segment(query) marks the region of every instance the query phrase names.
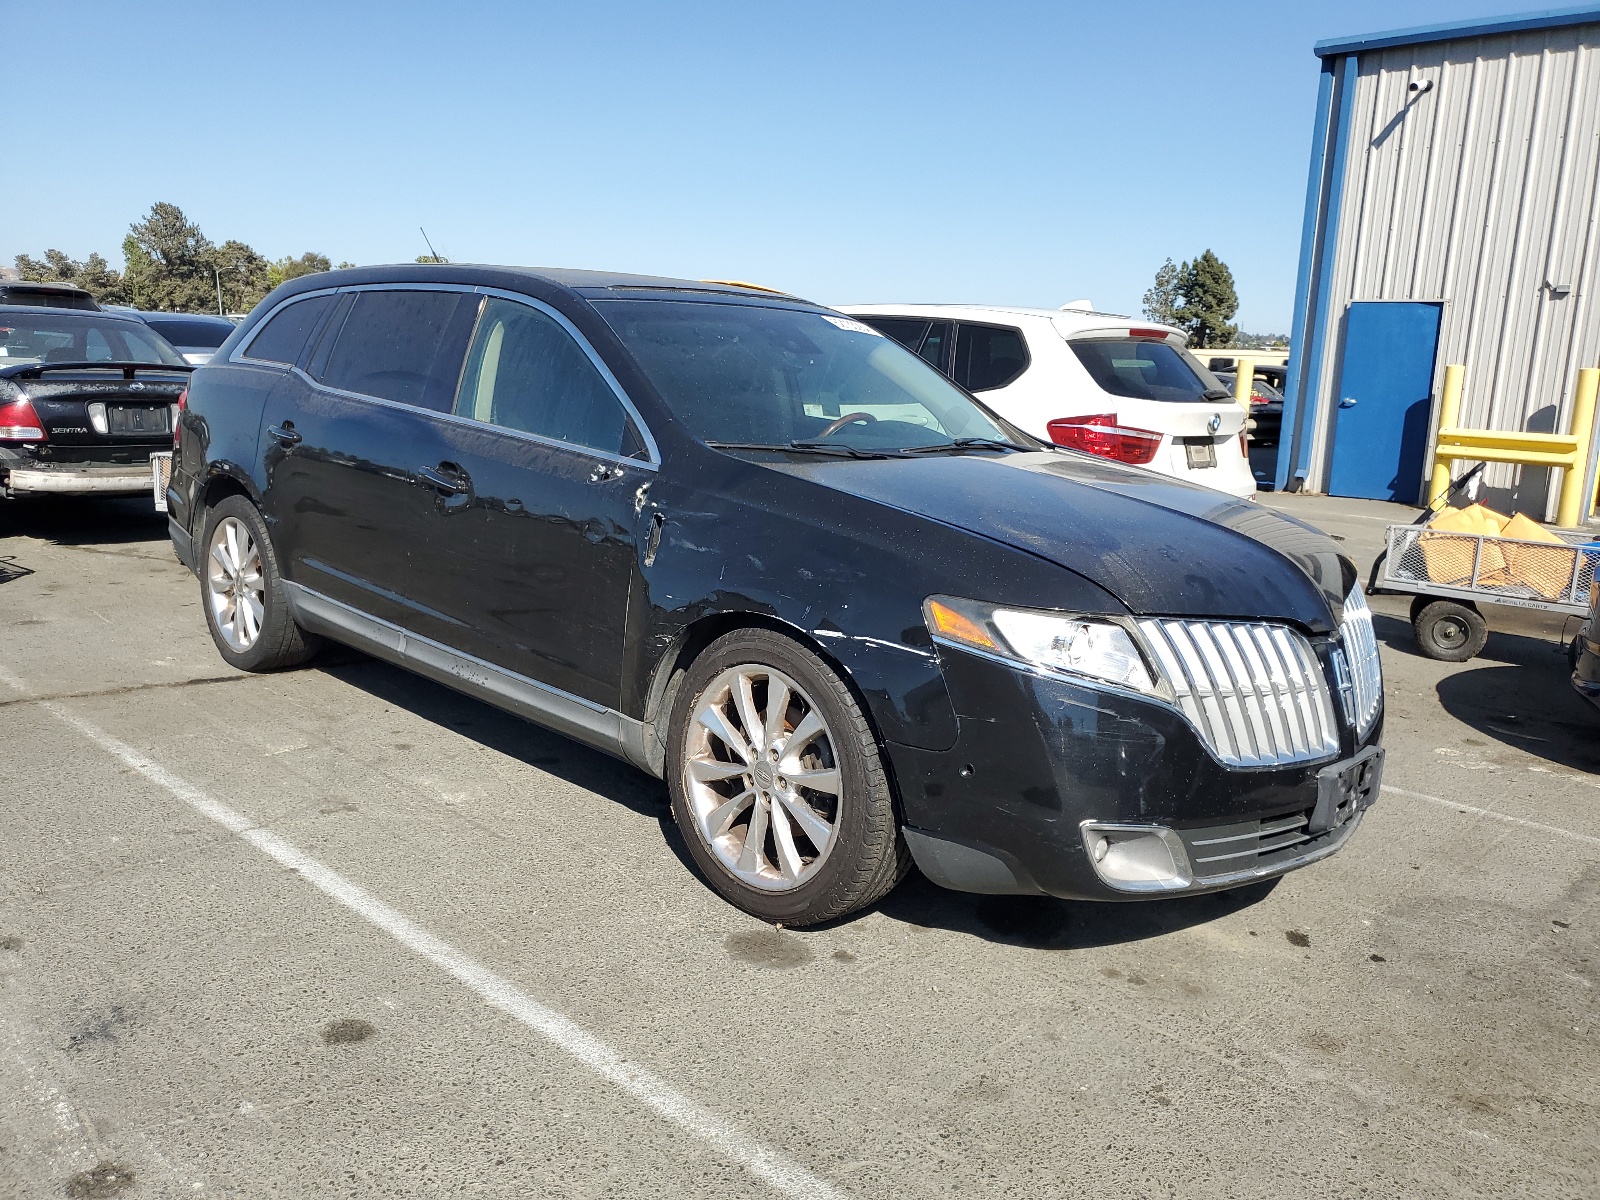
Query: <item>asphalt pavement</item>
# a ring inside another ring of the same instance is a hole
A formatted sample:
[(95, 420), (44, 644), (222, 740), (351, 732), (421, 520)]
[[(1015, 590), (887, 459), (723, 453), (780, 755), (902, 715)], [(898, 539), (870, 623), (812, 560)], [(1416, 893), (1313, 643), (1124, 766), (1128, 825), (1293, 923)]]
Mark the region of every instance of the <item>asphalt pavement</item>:
[[(1388, 681), (1387, 789), (1345, 851), (1270, 888), (1129, 906), (954, 895), (914, 877), (872, 911), (815, 931), (775, 930), (728, 907), (697, 879), (670, 821), (663, 785), (593, 751), (351, 651), (278, 676), (243, 676), (225, 667), (205, 633), (197, 582), (176, 562), (147, 501), (0, 505), (0, 1197), (664, 1196), (967, 1197), (1593, 1196), (1600, 1192), (1600, 945), (1600, 717), (1570, 693), (1561, 646), (1576, 624), (1496, 610), (1485, 655), (1454, 667), (1415, 654), (1402, 600), (1374, 601)], [(1330, 530), (1366, 568), (1396, 507), (1280, 495), (1263, 500)]]

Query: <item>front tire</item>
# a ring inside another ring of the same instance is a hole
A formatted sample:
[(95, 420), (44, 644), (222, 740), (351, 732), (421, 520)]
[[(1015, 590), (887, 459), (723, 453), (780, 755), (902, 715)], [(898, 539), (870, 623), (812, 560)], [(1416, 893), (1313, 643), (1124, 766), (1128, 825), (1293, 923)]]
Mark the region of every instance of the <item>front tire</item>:
[(253, 672), (269, 672), (299, 665), (313, 657), (320, 643), (314, 636), (298, 628), (290, 614), (276, 558), (261, 514), (247, 498), (229, 495), (207, 511), (199, 570), (203, 606), (209, 629), (219, 653), (233, 668)]
[(736, 906), (765, 921), (802, 927), (835, 918), (872, 904), (890, 891), (908, 872), (911, 858), (899, 831), (876, 737), (849, 688), (829, 666), (793, 640), (763, 628), (731, 632), (713, 643), (693, 662), (676, 694), (670, 721), (667, 769), (674, 818), (696, 862), (715, 890)]

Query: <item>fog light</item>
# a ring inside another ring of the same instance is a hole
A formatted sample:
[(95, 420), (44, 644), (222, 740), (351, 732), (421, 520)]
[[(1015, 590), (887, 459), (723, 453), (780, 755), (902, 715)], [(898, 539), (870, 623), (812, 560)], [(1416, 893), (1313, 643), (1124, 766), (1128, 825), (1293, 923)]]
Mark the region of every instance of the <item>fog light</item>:
[(96, 434), (105, 435), (109, 432), (108, 419), (106, 405), (102, 402), (92, 402), (87, 405), (87, 413), (91, 426)]
[(1186, 852), (1177, 834), (1170, 829), (1158, 826), (1084, 822), (1081, 827), (1086, 850), (1099, 878), (1110, 887), (1124, 892), (1152, 892), (1181, 890), (1191, 886), (1192, 880)]

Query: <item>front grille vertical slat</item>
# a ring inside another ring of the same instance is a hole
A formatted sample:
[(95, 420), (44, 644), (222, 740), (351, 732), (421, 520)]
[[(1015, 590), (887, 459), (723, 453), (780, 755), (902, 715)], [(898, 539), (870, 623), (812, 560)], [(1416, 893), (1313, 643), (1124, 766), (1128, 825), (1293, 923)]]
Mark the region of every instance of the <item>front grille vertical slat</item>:
[(1346, 598), (1341, 633), (1351, 672), (1355, 711), (1348, 714), (1360, 737), (1364, 737), (1375, 720), (1382, 703), (1382, 670), (1372, 616), (1358, 582)]
[(1340, 747), (1331, 690), (1318, 657), (1304, 637), (1286, 626), (1242, 622), (1151, 619), (1138, 623), (1179, 707), (1217, 758), (1229, 765), (1248, 767), (1306, 762), (1333, 757)]

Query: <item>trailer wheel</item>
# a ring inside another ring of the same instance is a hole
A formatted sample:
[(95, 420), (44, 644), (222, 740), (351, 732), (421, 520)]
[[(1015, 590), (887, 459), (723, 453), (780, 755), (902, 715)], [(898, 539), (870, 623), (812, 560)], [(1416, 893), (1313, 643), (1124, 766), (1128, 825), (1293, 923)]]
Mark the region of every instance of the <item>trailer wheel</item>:
[(1434, 600), (1418, 606), (1414, 603), (1412, 623), (1418, 647), (1425, 656), (1439, 661), (1464, 662), (1473, 658), (1485, 647), (1488, 631), (1487, 622), (1473, 604), (1448, 600)]

